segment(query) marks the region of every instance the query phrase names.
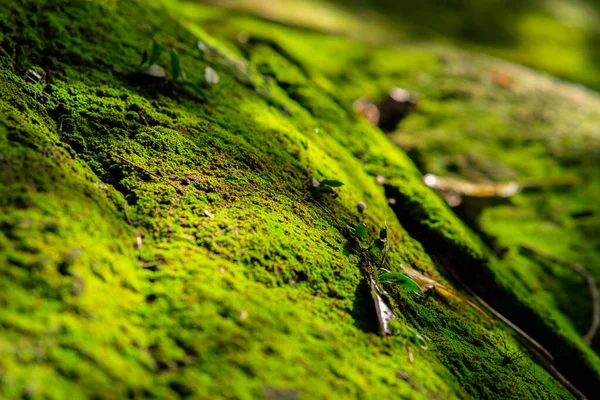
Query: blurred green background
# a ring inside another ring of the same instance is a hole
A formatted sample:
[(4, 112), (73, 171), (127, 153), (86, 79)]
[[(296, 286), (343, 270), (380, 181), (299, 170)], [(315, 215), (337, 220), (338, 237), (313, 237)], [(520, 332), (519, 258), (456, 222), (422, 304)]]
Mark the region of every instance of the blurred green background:
[(380, 42), (413, 42), (418, 41), (451, 44), (474, 51), (485, 53), (535, 68), (561, 78), (600, 90), (600, 0), (361, 0), (279, 0), (275, 2), (268, 0), (213, 0), (212, 2), (241, 9), (268, 18), (324, 30), (333, 30), (348, 35), (354, 35)]

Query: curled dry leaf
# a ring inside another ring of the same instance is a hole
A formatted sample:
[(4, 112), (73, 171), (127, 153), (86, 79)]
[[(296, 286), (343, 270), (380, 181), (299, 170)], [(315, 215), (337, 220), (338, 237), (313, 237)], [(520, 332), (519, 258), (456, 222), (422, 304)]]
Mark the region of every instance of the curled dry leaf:
[(509, 197), (514, 195), (520, 191), (521, 187), (517, 182), (493, 183), (473, 183), (468, 181), (446, 177), (442, 177), (432, 174), (426, 174), (423, 179), (426, 185), (442, 192), (452, 192), (463, 196), (480, 197)]
[(442, 194), (449, 205), (453, 207), (458, 206), (462, 201), (462, 197), (483, 198), (507, 198), (519, 193), (522, 189), (521, 185), (513, 181), (501, 183), (475, 183), (464, 180), (446, 177), (442, 177), (432, 174), (426, 174), (423, 178), (424, 183), (428, 186), (436, 190)]
[(378, 320), (378, 332), (380, 336), (389, 335), (391, 332), (390, 327), (390, 323), (395, 317), (392, 311), (387, 305), (380, 294), (380, 290), (377, 286), (373, 278), (369, 277), (371, 292), (374, 302), (376, 313)]

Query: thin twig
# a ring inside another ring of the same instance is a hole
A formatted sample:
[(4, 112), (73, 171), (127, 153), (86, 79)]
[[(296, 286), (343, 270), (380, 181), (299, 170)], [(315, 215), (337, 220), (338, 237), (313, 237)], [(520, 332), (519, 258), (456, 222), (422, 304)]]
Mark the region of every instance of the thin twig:
[(580, 400), (587, 400), (586, 396), (580, 391), (566, 378), (559, 372), (553, 364), (539, 353), (537, 348), (532, 347), (527, 343), (523, 343), (528, 349), (531, 354), (542, 364), (547, 371), (548, 371), (560, 382), (576, 397)]
[(379, 266), (379, 269), (383, 268), (384, 265), (388, 254), (390, 245), (389, 244), (390, 240), (389, 239), (389, 233), (387, 225), (387, 222), (384, 223), (385, 227), (387, 236), (385, 239), (385, 242), (384, 253), (382, 257), (381, 262)]
[(458, 293), (436, 283), (435, 288), (439, 293), (444, 293), (457, 299), (463, 302), (471, 307), (482, 315), (490, 324), (492, 329), (495, 329), (495, 324), (492, 318), (487, 315), (482, 309), (472, 302), (462, 296)]
[(142, 110), (141, 109), (137, 111), (138, 114), (142, 120), (145, 124), (146, 126), (150, 126)]
[(455, 281), (461, 286), (474, 298), (485, 308), (510, 327), (519, 334), (521, 338), (535, 348), (549, 360), (553, 362), (554, 358), (551, 353), (547, 350), (538, 342), (526, 333), (515, 324), (496, 310), (475, 293), (468, 285), (463, 282), (455, 271), (451, 268), (444, 268), (444, 270), (450, 273)]
[(409, 362), (412, 364), (414, 363), (414, 359), (411, 347), (410, 346), (407, 342), (406, 344), (406, 349), (408, 353)]
[(578, 264), (570, 262), (540, 251), (530, 246), (523, 245), (519, 246), (520, 250), (529, 255), (533, 255), (543, 258), (560, 265), (566, 266), (583, 276), (586, 281), (592, 301), (592, 317), (590, 325), (587, 332), (582, 338), (589, 347), (593, 339), (596, 334), (600, 324), (600, 300), (599, 298), (595, 280), (591, 273)]
[(125, 200), (124, 204), (123, 202), (124, 213), (127, 221), (130, 226), (134, 226), (134, 225), (128, 213), (127, 205), (127, 201)]
[(179, 193), (184, 196), (184, 193), (182, 189), (174, 184), (172, 182), (165, 178), (151, 171), (150, 171), (143, 167), (121, 156), (114, 153), (110, 152), (111, 155), (137, 168), (158, 179), (161, 180), (166, 183), (172, 187)]
[[(543, 365), (548, 372), (549, 372), (558, 380), (580, 400), (584, 400), (587, 398), (572, 383), (559, 372), (553, 364), (554, 358), (549, 351), (521, 329), (488, 304), (482, 299), (467, 285), (460, 279), (455, 271), (450, 268), (444, 268), (444, 270), (449, 272), (458, 284), (460, 285), (476, 299), (483, 306), (519, 334), (517, 337), (522, 344), (528, 349), (535, 359)], [(436, 258), (439, 266), (440, 265), (438, 256)]]

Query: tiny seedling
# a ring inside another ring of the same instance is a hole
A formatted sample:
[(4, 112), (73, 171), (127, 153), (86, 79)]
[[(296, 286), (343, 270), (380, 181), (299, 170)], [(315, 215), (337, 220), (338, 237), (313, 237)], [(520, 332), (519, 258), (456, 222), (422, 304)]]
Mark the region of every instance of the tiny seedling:
[(397, 272), (384, 272), (378, 276), (379, 282), (382, 284), (392, 285), (408, 289), (416, 293), (420, 294), (422, 292), (418, 285), (414, 281), (404, 274)]
[(175, 49), (170, 49), (171, 62), (173, 78), (175, 80), (181, 78), (185, 81), (185, 73), (182, 71), (180, 62), (179, 57)]
[(310, 191), (313, 195), (324, 194), (333, 194), (337, 192), (333, 188), (338, 188), (344, 185), (341, 181), (333, 180), (326, 179), (319, 181), (313, 178), (310, 187)]
[(388, 229), (387, 224), (380, 230), (379, 237), (372, 242), (370, 247), (372, 251), (377, 252), (387, 250), (388, 242)]
[(511, 365), (515, 365), (521, 361), (525, 358), (525, 354), (521, 351), (517, 349), (518, 350), (510, 351), (507, 345), (505, 336), (501, 335), (504, 350), (502, 354), (503, 359), (502, 362), (505, 366)]
[(139, 65), (139, 69), (140, 68), (146, 65), (149, 66), (155, 65), (158, 61), (159, 58), (162, 51), (162, 46), (155, 40), (153, 40), (152, 45), (151, 54), (149, 58), (148, 54), (148, 50), (144, 50), (142, 54), (142, 59)]
[[(147, 50), (143, 50), (141, 62), (138, 68), (144, 68), (145, 74), (159, 78), (168, 78), (164, 68), (157, 64), (163, 49), (162, 45), (153, 39), (151, 51), (149, 56)], [(194, 82), (190, 82), (187, 78), (185, 71), (183, 70), (179, 56), (176, 50), (172, 48), (169, 51), (170, 55), (171, 69), (171, 80), (180, 82), (186, 87), (192, 91), (197, 95), (202, 97), (204, 94), (202, 89), (206, 86), (203, 81)]]
[(155, 40), (153, 40), (152, 47), (151, 56), (148, 63), (150, 65), (156, 64), (162, 51), (162, 46)]
[(148, 51), (146, 50), (144, 50), (142, 55), (142, 59), (138, 67), (139, 68), (140, 68), (147, 63), (148, 59)]
[(368, 231), (367, 227), (363, 224), (361, 223), (356, 226), (355, 231), (356, 236), (359, 238), (365, 237), (368, 233)]

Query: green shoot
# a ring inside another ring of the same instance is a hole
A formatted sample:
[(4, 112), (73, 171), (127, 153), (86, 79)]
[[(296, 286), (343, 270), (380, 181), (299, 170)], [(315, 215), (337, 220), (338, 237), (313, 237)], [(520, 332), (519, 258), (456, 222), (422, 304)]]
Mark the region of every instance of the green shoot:
[(358, 225), (357, 225), (355, 229), (355, 233), (358, 238), (361, 238), (367, 235), (368, 231), (367, 227), (363, 224), (362, 223)]
[(147, 63), (148, 59), (148, 53), (145, 49), (142, 55), (142, 59), (141, 63), (140, 63), (138, 68), (140, 68)]
[(170, 49), (171, 62), (173, 77), (174, 81), (181, 77), (183, 77), (179, 57), (177, 53), (174, 49)]
[(341, 182), (336, 180), (324, 180), (320, 182), (321, 187), (322, 186), (336, 187), (340, 187), (344, 185), (345, 184)]
[(156, 64), (162, 51), (162, 47), (159, 43), (154, 40), (153, 41), (151, 55), (148, 64), (151, 65)]
[(380, 283), (398, 286), (412, 291), (420, 294), (422, 292), (418, 285), (411, 279), (407, 276), (401, 273), (397, 272), (386, 272), (379, 275), (378, 278)]
[(313, 178), (312, 183), (310, 190), (313, 194), (332, 194), (336, 193), (334, 188), (338, 188), (344, 185), (342, 182), (335, 180), (330, 180), (326, 179), (319, 181)]

